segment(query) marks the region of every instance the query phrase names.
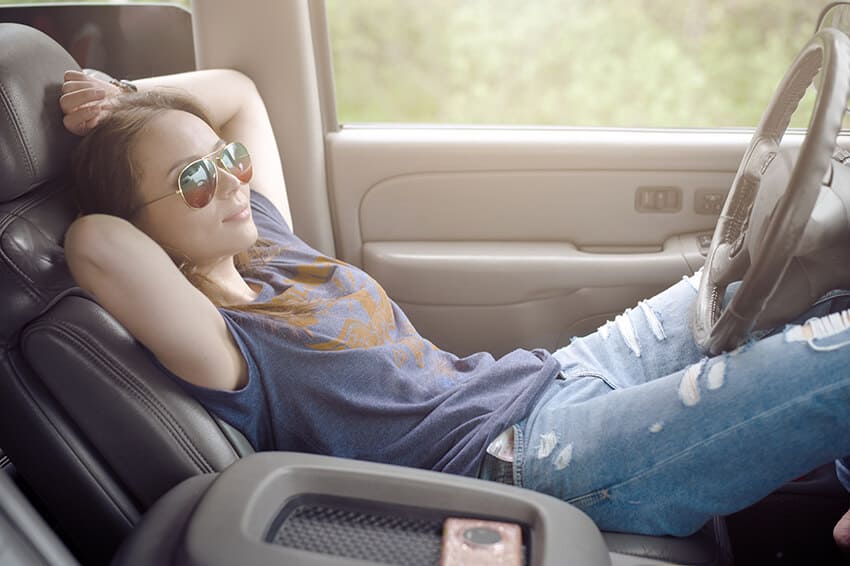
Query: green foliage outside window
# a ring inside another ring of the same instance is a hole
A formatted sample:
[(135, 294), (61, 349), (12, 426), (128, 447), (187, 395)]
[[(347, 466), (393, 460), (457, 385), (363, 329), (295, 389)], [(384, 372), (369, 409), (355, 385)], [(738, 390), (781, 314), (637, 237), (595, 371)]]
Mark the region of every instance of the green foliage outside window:
[[(820, 11), (829, 0), (478, 0), (326, 0), (332, 44), (338, 115), (342, 123), (374, 122), (512, 124), (571, 126), (650, 127), (753, 127), (794, 56), (812, 35)], [(814, 97), (808, 94), (791, 126), (805, 126)]]

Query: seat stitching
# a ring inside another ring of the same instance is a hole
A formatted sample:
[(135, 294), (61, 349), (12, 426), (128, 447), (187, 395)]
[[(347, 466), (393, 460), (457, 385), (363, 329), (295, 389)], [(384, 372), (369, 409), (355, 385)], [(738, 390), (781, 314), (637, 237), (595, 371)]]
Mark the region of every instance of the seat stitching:
[[(107, 370), (118, 379), (116, 383), (132, 396), (141, 402), (149, 411), (166, 429), (200, 471), (205, 472), (212, 472), (216, 471), (192, 442), (183, 428), (171, 413), (150, 391), (142, 382), (133, 378), (131, 373), (125, 367), (92, 343), (87, 343), (81, 340), (77, 333), (85, 335), (89, 340), (93, 339), (79, 328), (67, 322), (51, 317), (42, 317), (39, 321), (27, 335), (29, 335), (42, 325), (49, 330), (55, 330), (74, 342), (80, 348), (80, 352), (90, 360)], [(43, 323), (52, 322), (56, 327)]]
[[(43, 297), (30, 285), (26, 285), (26, 281), (22, 281), (20, 277), (10, 277), (17, 287), (24, 291), (28, 296), (34, 300), (39, 300)], [(8, 271), (14, 274), (23, 275), (18, 270), (13, 268), (14, 264), (11, 262), (3, 262), (2, 265)], [(2, 254), (2, 248), (0, 248), (0, 255), (6, 258), (5, 254)]]
[(61, 326), (67, 336), (83, 347), (87, 346), (102, 358), (98, 361), (120, 378), (126, 390), (143, 403), (150, 411), (168, 430), (186, 452), (200, 470), (204, 472), (212, 472), (217, 471), (206, 460), (204, 456), (192, 442), (185, 430), (167, 408), (146, 386), (143, 382), (134, 378), (129, 370), (112, 357), (109, 353), (92, 346), (97, 343), (88, 335), (90, 342), (81, 341), (73, 332), (83, 332), (80, 328), (66, 322), (48, 316), (46, 320), (51, 320)]
[(26, 165), (32, 178), (36, 175), (35, 170), (37, 166), (35, 162), (35, 158), (32, 154), (32, 149), (28, 139), (25, 134), (24, 130), (19, 126), (19, 117), (18, 113), (6, 91), (5, 87), (0, 82), (0, 99), (14, 116), (15, 120), (7, 119), (18, 135), (18, 138), (21, 143), (20, 146), (25, 149), (22, 153), (26, 161)]
[[(138, 521), (138, 517), (134, 518), (127, 514), (123, 508), (118, 504), (118, 500), (108, 491), (104, 487), (97, 479), (85, 461), (73, 448), (71, 444), (66, 441), (65, 446), (71, 455), (72, 454), (83, 469), (89, 473), (89, 477), (94, 480), (94, 484), (105, 496), (114, 505), (114, 509), (126, 520), (128, 525), (132, 526)], [(41, 415), (44, 421), (49, 424), (59, 438), (65, 440), (61, 428), (54, 423), (48, 414), (39, 403), (34, 402), (35, 396), (26, 381), (22, 378), (20, 369), (17, 365), (12, 357), (7, 357), (7, 361), (14, 370), (13, 375), (16, 381), (28, 394), (32, 405)]]
[(100, 349), (98, 344), (91, 336), (87, 336), (90, 342), (81, 341), (73, 332), (86, 333), (80, 328), (68, 322), (46, 317), (63, 327), (68, 336), (83, 346), (87, 346), (100, 355), (105, 366), (109, 369), (121, 379), (127, 390), (133, 394), (149, 408), (159, 412), (154, 414), (161, 423), (167, 427), (172, 435), (186, 451), (187, 455), (191, 458), (202, 472), (216, 472), (214, 468), (195, 445), (180, 423), (165, 404), (161, 403), (157, 396), (153, 394), (143, 381), (136, 379), (130, 371), (107, 351)]

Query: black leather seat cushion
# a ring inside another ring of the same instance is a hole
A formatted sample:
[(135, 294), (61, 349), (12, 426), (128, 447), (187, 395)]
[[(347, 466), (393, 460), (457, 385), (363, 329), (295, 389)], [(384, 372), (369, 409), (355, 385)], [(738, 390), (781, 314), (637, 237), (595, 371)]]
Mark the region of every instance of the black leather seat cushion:
[(65, 539), (73, 542), (75, 551), (87, 563), (106, 562), (145, 510), (168, 489), (191, 475), (224, 469), (245, 451), (234, 447), (226, 434), (202, 407), (156, 369), (140, 346), (98, 305), (76, 287), (65, 263), (62, 244), (65, 231), (77, 214), (67, 183), (69, 156), (77, 140), (64, 129), (58, 101), (64, 70), (79, 68), (63, 48), (35, 29), (15, 24), (0, 24), (0, 302), (0, 445), (45, 504)]

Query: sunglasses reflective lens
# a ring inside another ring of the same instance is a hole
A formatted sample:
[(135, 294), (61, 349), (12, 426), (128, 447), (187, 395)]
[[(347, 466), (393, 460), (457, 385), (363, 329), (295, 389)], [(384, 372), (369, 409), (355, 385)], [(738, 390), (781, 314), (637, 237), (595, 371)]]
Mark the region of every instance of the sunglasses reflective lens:
[(190, 207), (197, 208), (201, 208), (207, 205), (212, 199), (215, 192), (216, 180), (215, 166), (211, 159), (205, 158), (191, 164), (184, 169), (179, 178), (178, 184), (185, 201)]
[(234, 142), (227, 145), (223, 150), (221, 156), (222, 163), (228, 172), (233, 175), (243, 183), (247, 183), (252, 178), (252, 164), (250, 155), (246, 147), (242, 144), (238, 142)]

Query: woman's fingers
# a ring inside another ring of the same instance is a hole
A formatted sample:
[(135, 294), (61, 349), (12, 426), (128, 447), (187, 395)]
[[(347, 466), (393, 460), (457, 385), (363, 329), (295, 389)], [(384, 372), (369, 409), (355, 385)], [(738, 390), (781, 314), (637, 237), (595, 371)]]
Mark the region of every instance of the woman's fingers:
[(60, 106), (65, 114), (69, 114), (84, 106), (89, 105), (104, 100), (106, 96), (105, 90), (98, 88), (83, 88), (83, 89), (71, 91), (61, 95), (59, 100)]
[(95, 88), (96, 85), (91, 81), (85, 80), (76, 80), (72, 81), (65, 81), (60, 89), (63, 94), (71, 92), (88, 88)]
[(80, 70), (66, 70), (64, 73), (64, 80), (67, 81), (83, 80), (88, 76)]
[(61, 89), (62, 94), (59, 99), (60, 107), (65, 115), (63, 122), (66, 128), (71, 132), (78, 135), (84, 135), (98, 124), (109, 112), (110, 100), (120, 92), (118, 88), (100, 79), (76, 70), (69, 70), (64, 73), (64, 82)]
[(80, 136), (84, 135), (92, 128), (96, 125), (100, 115), (100, 108), (95, 105), (82, 108), (72, 113), (66, 115), (63, 119), (63, 123), (66, 129), (75, 134)]
[[(117, 92), (118, 88), (110, 83), (108, 79), (108, 75), (95, 71), (91, 74), (86, 73), (79, 71), (70, 70), (65, 72), (63, 78), (65, 83), (87, 83), (91, 86), (107, 89), (105, 90)], [(104, 75), (107, 79), (103, 79)]]
[(81, 136), (86, 134), (98, 124), (104, 114), (105, 104), (109, 96), (107, 89), (111, 88), (109, 84), (103, 81), (76, 70), (69, 70), (64, 73), (64, 82), (61, 89), (62, 94), (59, 100), (60, 106), (64, 114), (63, 123), (66, 129), (75, 134)]

